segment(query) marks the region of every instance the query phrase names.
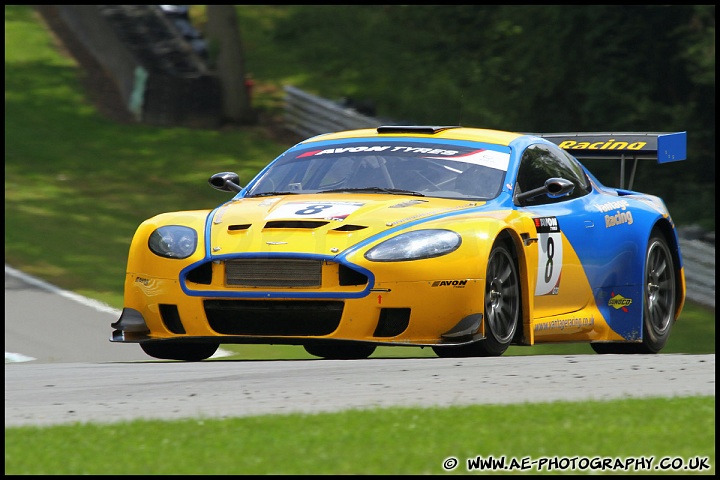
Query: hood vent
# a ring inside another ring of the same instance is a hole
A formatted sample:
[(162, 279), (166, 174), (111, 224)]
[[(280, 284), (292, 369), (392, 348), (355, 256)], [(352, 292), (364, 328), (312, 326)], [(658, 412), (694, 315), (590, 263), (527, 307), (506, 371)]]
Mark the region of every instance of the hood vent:
[(313, 229), (321, 227), (330, 223), (326, 221), (306, 221), (284, 220), (279, 221), (271, 221), (266, 223), (264, 229), (291, 229)]
[(228, 231), (237, 231), (246, 230), (250, 228), (251, 224), (244, 224), (240, 225), (232, 225), (228, 226)]
[(415, 205), (422, 203), (426, 203), (428, 201), (426, 200), (411, 200), (404, 202), (393, 205), (387, 208), (403, 208)]
[(332, 230), (335, 231), (344, 232), (347, 231), (354, 231), (361, 230), (367, 228), (367, 226), (357, 225), (347, 224), (349, 225), (344, 225), (335, 229)]

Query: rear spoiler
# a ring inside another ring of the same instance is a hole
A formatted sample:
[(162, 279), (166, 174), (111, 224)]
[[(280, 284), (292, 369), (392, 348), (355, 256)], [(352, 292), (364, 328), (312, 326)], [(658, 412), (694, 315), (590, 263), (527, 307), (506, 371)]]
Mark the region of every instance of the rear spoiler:
[(621, 161), (621, 171), (620, 188), (624, 188), (625, 161), (630, 159), (634, 161), (628, 189), (631, 189), (634, 178), (638, 160), (643, 159), (657, 160), (658, 164), (686, 160), (687, 140), (687, 132), (662, 133), (599, 132), (597, 133), (553, 133), (537, 135), (554, 143), (580, 160), (589, 159), (608, 159)]

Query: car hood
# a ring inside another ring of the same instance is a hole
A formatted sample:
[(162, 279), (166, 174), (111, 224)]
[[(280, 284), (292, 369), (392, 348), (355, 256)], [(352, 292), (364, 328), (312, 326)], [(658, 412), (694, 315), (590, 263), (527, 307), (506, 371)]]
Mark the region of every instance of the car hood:
[(297, 195), (257, 198), (244, 198), (231, 201), (216, 209), (209, 219), (210, 237), (208, 246), (213, 256), (234, 255), (240, 253), (294, 253), (334, 255), (364, 240), (390, 230), (421, 220), (455, 213), (480, 206), (485, 202), (443, 199), (439, 198), (368, 194), (364, 195), (328, 194), (324, 195)]

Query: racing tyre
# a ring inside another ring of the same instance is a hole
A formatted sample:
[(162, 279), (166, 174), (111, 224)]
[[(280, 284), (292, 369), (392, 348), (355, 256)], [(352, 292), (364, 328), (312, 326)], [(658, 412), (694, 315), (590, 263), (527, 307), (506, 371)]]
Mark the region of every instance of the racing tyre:
[(658, 353), (666, 344), (674, 321), (677, 304), (675, 270), (673, 258), (666, 241), (660, 236), (652, 236), (647, 247), (645, 259), (645, 275), (643, 299), (643, 336), (642, 343), (604, 343), (590, 344), (594, 351), (601, 354), (651, 354)]
[(516, 333), (520, 319), (521, 311), (521, 292), (517, 268), (510, 250), (503, 244), (497, 244), (493, 249), (488, 260), (484, 301), (485, 339), (472, 344), (455, 347), (433, 347), (433, 351), (440, 357), (451, 358), (478, 356), (484, 357), (502, 355), (510, 345)]
[(502, 243), (493, 248), (488, 261), (484, 302), (484, 316), (486, 339), (476, 344), (479, 356), (500, 356), (506, 351), (516, 333), (521, 313), (521, 293), (517, 268), (511, 253)]
[(217, 351), (219, 344), (213, 343), (201, 343), (160, 341), (154, 342), (142, 342), (140, 345), (144, 352), (148, 355), (159, 359), (187, 361), (199, 361), (204, 360), (210, 357)]
[(327, 359), (349, 360), (350, 359), (364, 359), (369, 357), (375, 350), (377, 346), (370, 344), (311, 344), (304, 346), (305, 350), (311, 355)]

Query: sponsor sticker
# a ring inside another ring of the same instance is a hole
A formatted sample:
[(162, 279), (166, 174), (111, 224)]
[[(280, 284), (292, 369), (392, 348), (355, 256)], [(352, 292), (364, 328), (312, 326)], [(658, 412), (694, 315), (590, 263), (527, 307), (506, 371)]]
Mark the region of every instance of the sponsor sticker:
[(563, 262), (562, 236), (561, 236), (559, 223), (556, 217), (539, 217), (533, 219), (538, 235), (538, 261), (535, 296), (552, 295), (557, 295), (559, 291), (559, 286)]
[(268, 220), (277, 219), (299, 218), (308, 219), (319, 219), (340, 220), (344, 219), (365, 204), (360, 202), (345, 202), (333, 201), (323, 202), (317, 201), (313, 202), (309, 201), (288, 202), (279, 206), (275, 209), (266, 217)]
[(613, 296), (608, 300), (608, 306), (612, 307), (616, 309), (621, 309), (625, 312), (629, 311), (627, 307), (632, 304), (632, 299), (626, 298), (619, 294), (614, 294), (613, 292)]
[(442, 281), (434, 281), (431, 286), (434, 287), (440, 287), (449, 286), (456, 287), (460, 288), (466, 286), (467, 282), (467, 280), (444, 280)]

